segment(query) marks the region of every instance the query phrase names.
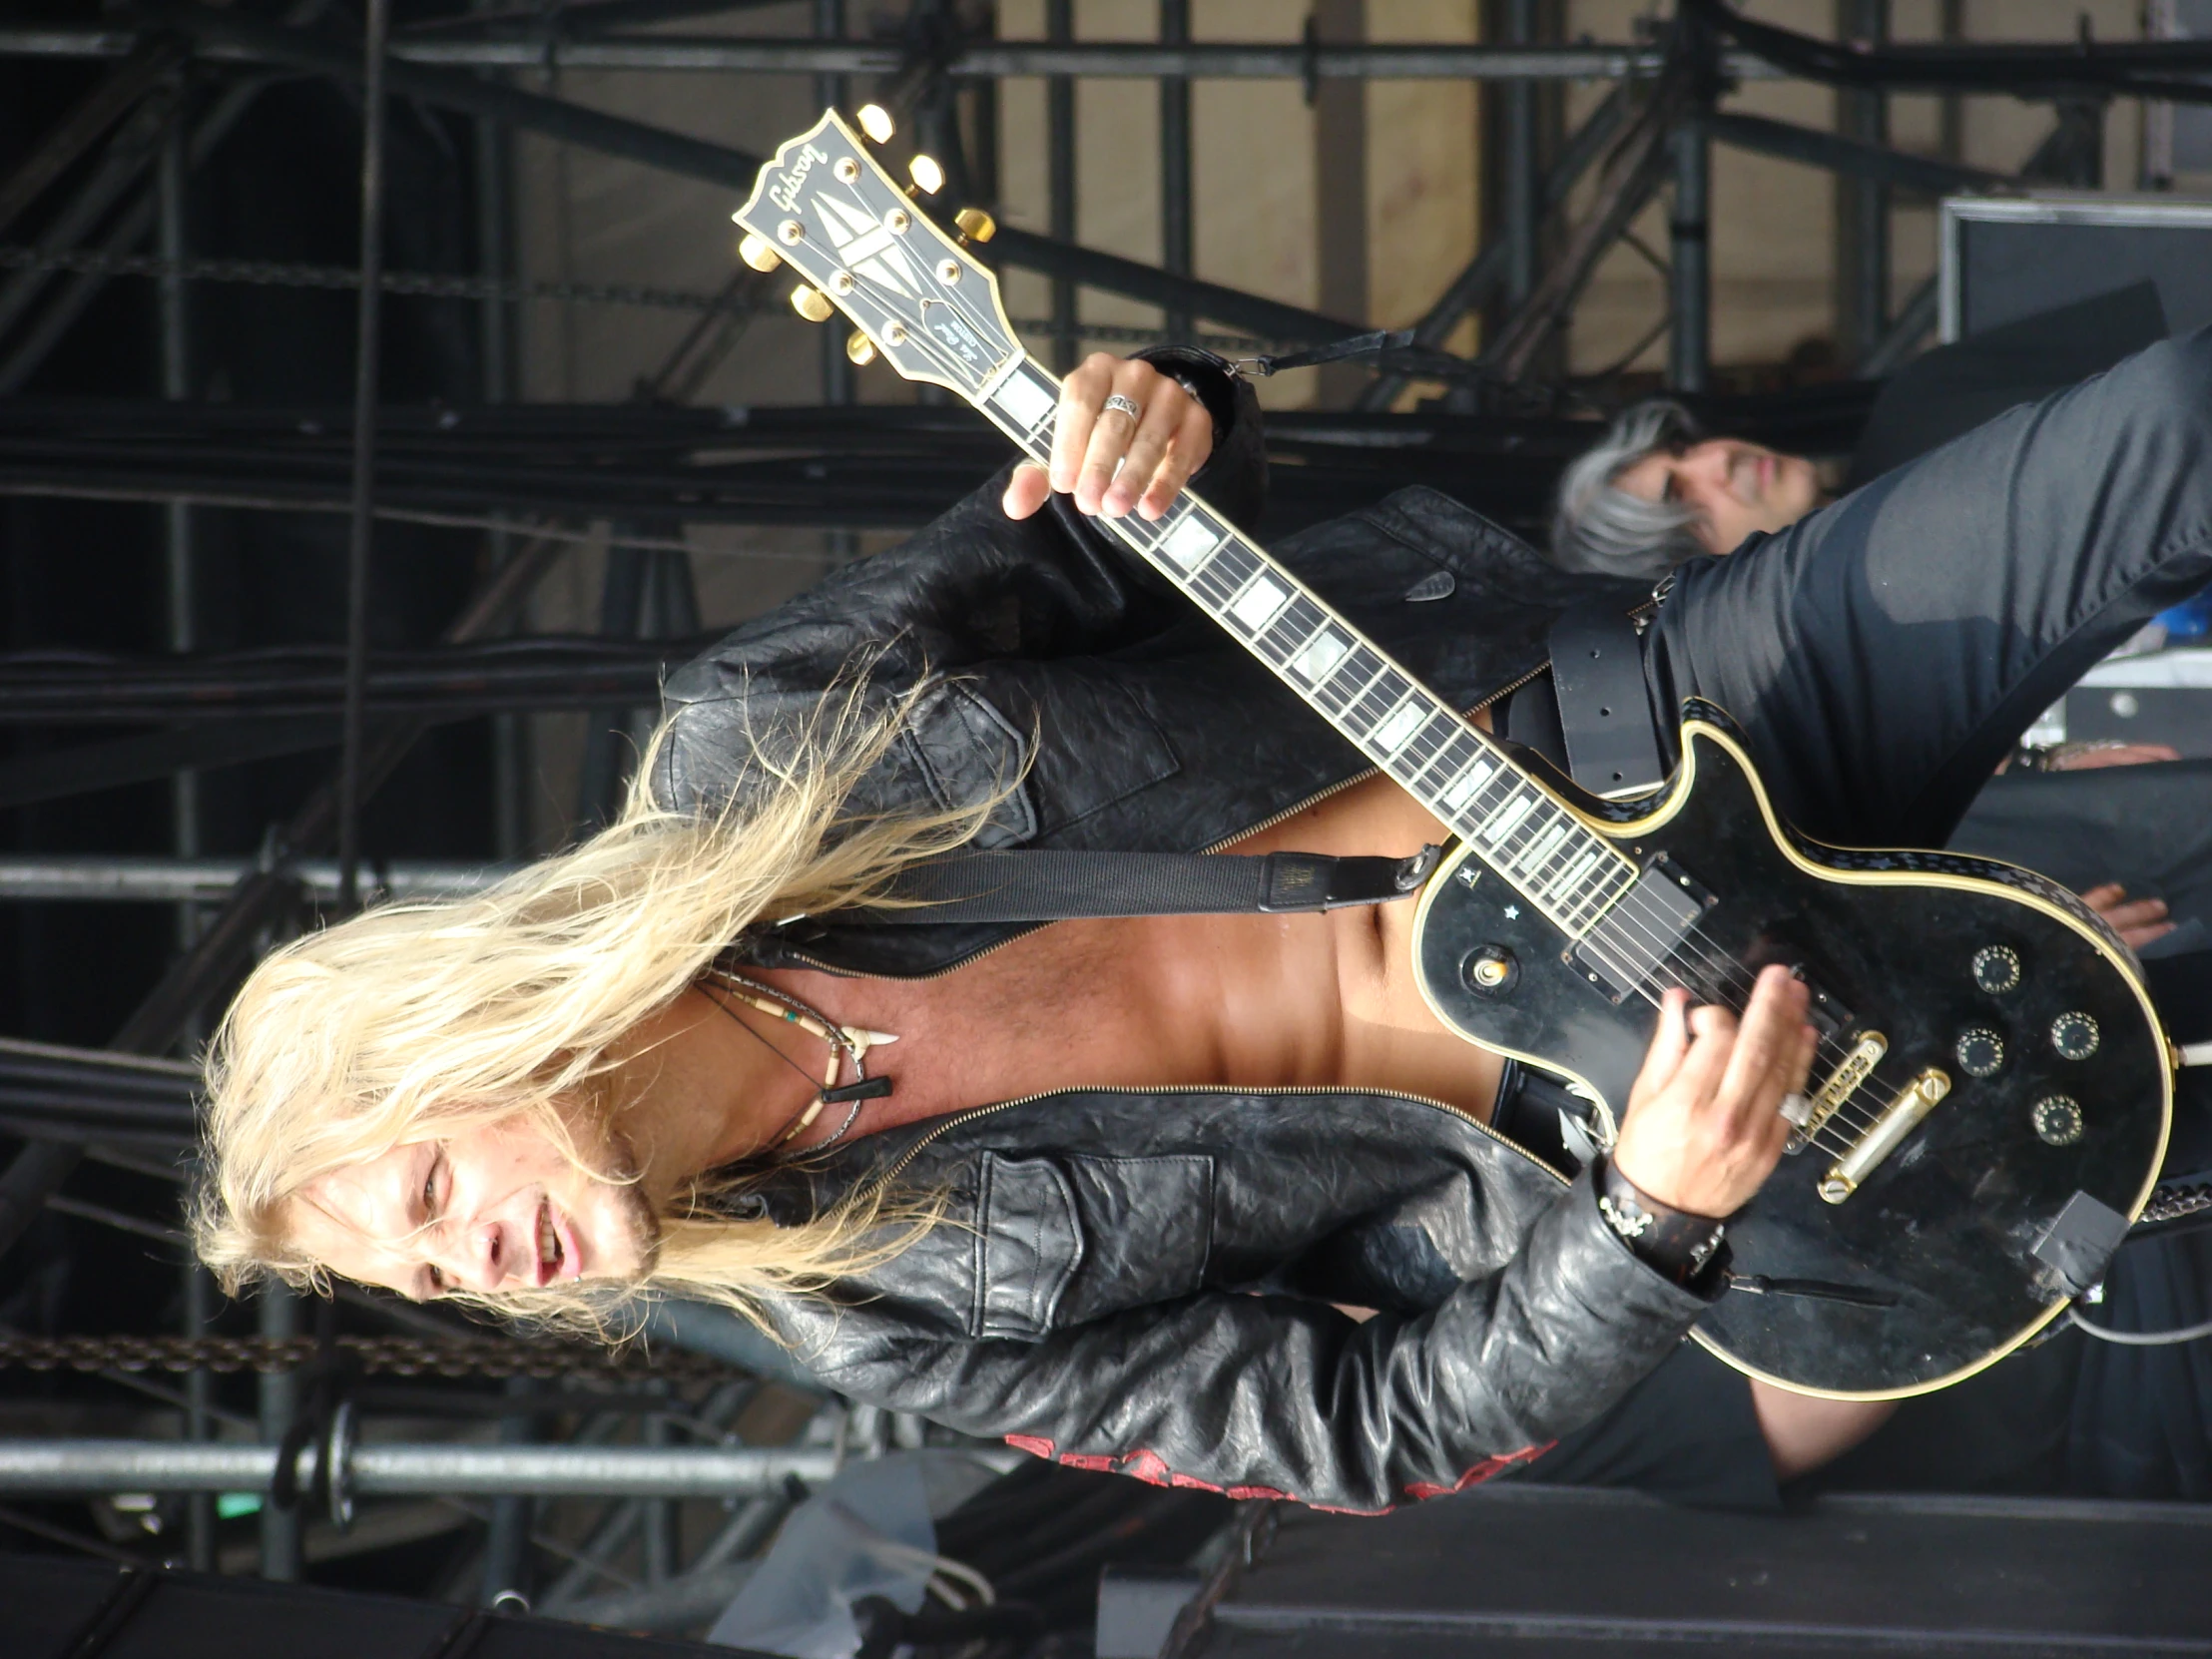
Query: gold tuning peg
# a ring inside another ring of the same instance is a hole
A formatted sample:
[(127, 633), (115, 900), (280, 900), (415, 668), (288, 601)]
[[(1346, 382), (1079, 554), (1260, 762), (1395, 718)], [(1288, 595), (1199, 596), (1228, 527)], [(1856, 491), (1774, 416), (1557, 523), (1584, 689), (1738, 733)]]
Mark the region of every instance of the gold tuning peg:
[(854, 365), (863, 366), (875, 359), (878, 353), (875, 344), (864, 331), (855, 329), (848, 337), (845, 343), (845, 355)]
[(944, 187), (945, 176), (941, 165), (928, 155), (917, 152), (908, 163), (908, 173), (914, 187), (925, 195), (934, 195)]
[(987, 243), (994, 237), (997, 227), (994, 218), (986, 211), (972, 207), (959, 210), (953, 218), (962, 242)]
[(739, 257), (744, 264), (757, 272), (765, 274), (776, 270), (781, 263), (781, 257), (767, 240), (756, 234), (749, 232), (741, 239), (738, 250)]
[(879, 145), (887, 143), (894, 133), (894, 126), (891, 116), (879, 106), (871, 103), (863, 106), (857, 112), (857, 121), (864, 135), (872, 142)]
[(791, 302), (795, 310), (806, 319), (818, 323), (828, 321), (834, 313), (834, 306), (820, 290), (807, 283), (801, 283), (792, 290)]

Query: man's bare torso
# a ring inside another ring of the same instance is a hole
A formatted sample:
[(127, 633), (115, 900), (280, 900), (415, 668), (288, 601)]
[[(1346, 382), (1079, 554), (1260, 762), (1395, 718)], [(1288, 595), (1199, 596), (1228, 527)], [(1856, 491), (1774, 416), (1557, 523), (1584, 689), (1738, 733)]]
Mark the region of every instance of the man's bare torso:
[[(1412, 901), (1313, 914), (1153, 917), (1063, 922), (1029, 933), (939, 978), (915, 981), (844, 978), (801, 971), (764, 975), (840, 1021), (898, 1034), (898, 1044), (872, 1052), (869, 1068), (893, 1078), (894, 1094), (869, 1105), (853, 1129), (868, 1133), (966, 1108), (1069, 1087), (1297, 1087), (1389, 1089), (1440, 1100), (1487, 1117), (1500, 1062), (1442, 1028), (1420, 995), (1411, 970)], [(1340, 854), (1406, 854), (1445, 837), (1443, 827), (1387, 780), (1372, 778), (1237, 845), (1245, 853), (1288, 848)], [(832, 1112), (814, 1138), (837, 1126)]]

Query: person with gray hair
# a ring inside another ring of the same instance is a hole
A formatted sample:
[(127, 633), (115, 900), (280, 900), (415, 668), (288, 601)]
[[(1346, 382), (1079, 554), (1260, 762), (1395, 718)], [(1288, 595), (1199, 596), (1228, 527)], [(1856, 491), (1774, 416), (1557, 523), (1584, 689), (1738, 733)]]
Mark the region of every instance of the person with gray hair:
[(1821, 503), (1824, 494), (1814, 462), (1743, 440), (1706, 436), (1689, 410), (1668, 399), (1650, 399), (1631, 406), (1616, 418), (1598, 443), (1567, 466), (1558, 485), (1550, 548), (1555, 564), (1578, 573), (1657, 577), (1696, 554), (1730, 554), (1755, 532), (1779, 532)]

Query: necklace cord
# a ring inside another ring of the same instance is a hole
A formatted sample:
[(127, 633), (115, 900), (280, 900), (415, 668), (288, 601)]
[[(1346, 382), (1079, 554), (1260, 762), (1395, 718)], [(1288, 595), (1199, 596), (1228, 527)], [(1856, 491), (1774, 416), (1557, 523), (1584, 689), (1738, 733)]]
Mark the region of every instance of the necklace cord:
[[(720, 990), (763, 1013), (795, 1025), (824, 1040), (830, 1052), (826, 1072), (819, 1084), (796, 1060), (741, 1018), (723, 998), (710, 994), (708, 999), (740, 1028), (815, 1086), (817, 1095), (763, 1150), (774, 1154), (812, 1126), (828, 1103), (850, 1100), (850, 1108), (839, 1128), (809, 1151), (818, 1151), (843, 1139), (852, 1130), (866, 1100), (889, 1094), (889, 1079), (867, 1079), (863, 1046), (818, 1010), (778, 988), (718, 966), (707, 973)], [(849, 1062), (855, 1082), (838, 1088), (839, 1060)]]

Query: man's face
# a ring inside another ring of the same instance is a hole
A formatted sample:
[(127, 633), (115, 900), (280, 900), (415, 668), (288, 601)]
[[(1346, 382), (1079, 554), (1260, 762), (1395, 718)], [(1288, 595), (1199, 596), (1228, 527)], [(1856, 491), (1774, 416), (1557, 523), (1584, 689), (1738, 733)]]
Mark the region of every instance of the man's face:
[[(644, 1269), (657, 1230), (640, 1186), (588, 1176), (567, 1159), (550, 1134), (531, 1118), (519, 1116), (457, 1130), (445, 1139), (404, 1144), (368, 1162), (341, 1168), (310, 1182), (288, 1206), (290, 1241), (339, 1276), (423, 1300), (457, 1288), (490, 1295), (586, 1278), (632, 1278)], [(585, 1139), (578, 1148), (593, 1166), (626, 1175), (632, 1163), (620, 1143)]]
[(1740, 440), (1717, 438), (1696, 443), (1678, 452), (1662, 451), (1645, 457), (1616, 475), (1612, 486), (1644, 500), (1678, 502), (1698, 513), (1690, 528), (1708, 552), (1723, 555), (1733, 552), (1754, 532), (1782, 530), (1812, 510), (1819, 502), (1819, 482), (1811, 461)]

